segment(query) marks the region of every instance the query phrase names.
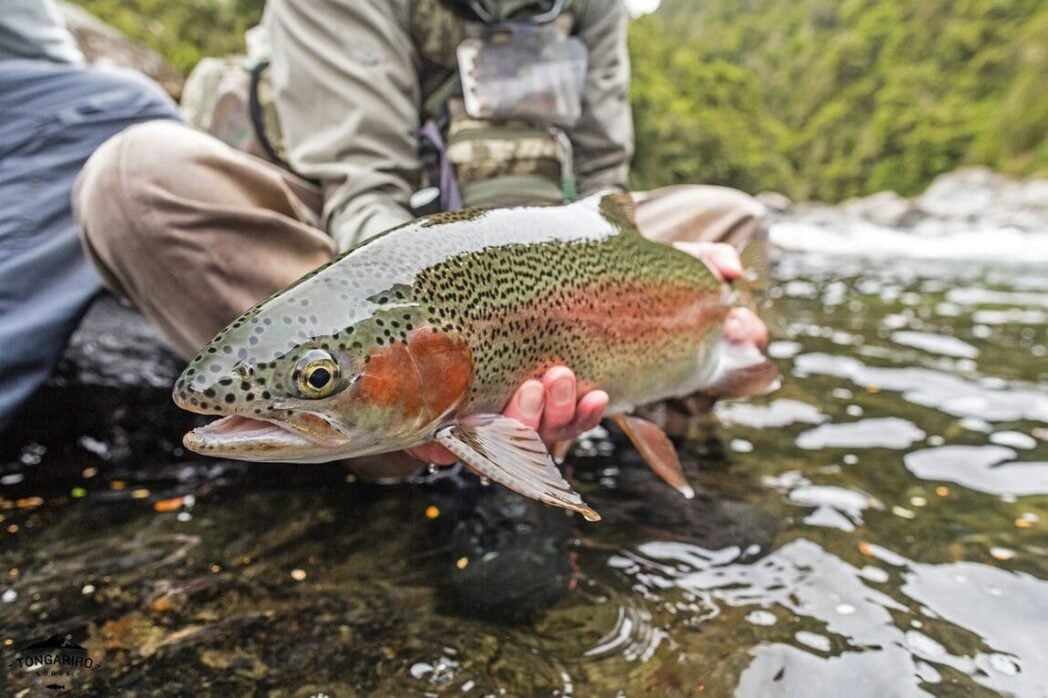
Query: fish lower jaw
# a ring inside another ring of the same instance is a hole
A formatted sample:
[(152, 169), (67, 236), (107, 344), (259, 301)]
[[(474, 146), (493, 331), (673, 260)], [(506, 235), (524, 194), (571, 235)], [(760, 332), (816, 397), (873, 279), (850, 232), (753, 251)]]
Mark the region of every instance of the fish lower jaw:
[(308, 459), (313, 463), (336, 459), (341, 456), (331, 445), (318, 442), (298, 432), (277, 423), (238, 415), (229, 415), (192, 430), (183, 437), (183, 445), (191, 451), (203, 455), (243, 460), (290, 462)]

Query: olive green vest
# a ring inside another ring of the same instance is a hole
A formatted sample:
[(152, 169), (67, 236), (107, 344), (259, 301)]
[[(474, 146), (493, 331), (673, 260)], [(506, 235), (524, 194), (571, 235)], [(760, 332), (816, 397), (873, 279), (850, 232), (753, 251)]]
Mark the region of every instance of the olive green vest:
[[(528, 204), (561, 203), (575, 198), (573, 163), (570, 140), (559, 130), (521, 120), (485, 120), (471, 118), (466, 112), (460, 93), (457, 48), (465, 39), (483, 37), (485, 29), (483, 24), (466, 20), (452, 11), (440, 0), (417, 0), (412, 17), (411, 34), (422, 65), (420, 79), (423, 97), (423, 118), (446, 117), (447, 154), (455, 170), (464, 205), (468, 207), (489, 207)], [(565, 37), (571, 32), (573, 22), (571, 12), (563, 12), (553, 24)]]
[[(468, 117), (461, 97), (456, 50), (463, 40), (484, 36), (484, 24), (472, 22), (456, 14), (440, 0), (416, 0), (409, 30), (419, 56), (423, 119), (438, 119), (445, 128), (446, 153), (455, 171), (465, 207), (490, 207), (527, 204), (562, 203), (575, 197), (571, 143), (562, 131), (521, 120), (481, 120)], [(240, 57), (224, 59), (204, 59), (193, 69), (184, 89), (182, 108), (187, 123), (211, 134), (234, 147), (289, 168), (266, 62), (252, 64)], [(564, 12), (553, 24), (567, 36), (572, 28), (571, 12)]]

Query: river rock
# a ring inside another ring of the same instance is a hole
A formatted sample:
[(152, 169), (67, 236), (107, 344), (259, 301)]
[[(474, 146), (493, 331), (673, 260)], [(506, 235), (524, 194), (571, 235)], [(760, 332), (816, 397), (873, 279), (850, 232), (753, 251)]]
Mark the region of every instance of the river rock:
[(986, 230), (1007, 228), (1030, 233), (1041, 233), (1048, 229), (1048, 180), (1032, 178), (1025, 180), (1011, 179), (985, 168), (969, 168), (939, 176), (915, 202), (919, 211), (925, 214), (919, 232), (935, 232), (939, 229), (954, 230), (960, 226)]
[(938, 176), (923, 194), (916, 200), (917, 207), (928, 215), (945, 218), (968, 218), (987, 213), (1000, 202), (1001, 194), (1009, 184), (1009, 180), (987, 168), (979, 167), (960, 170)]
[(110, 295), (103, 295), (91, 305), (77, 330), (73, 334), (56, 370), (52, 383), (59, 384), (73, 383), (88, 386), (100, 386), (141, 393), (163, 391), (166, 397), (174, 381), (180, 373), (184, 363), (167, 350), (159, 333), (139, 311), (120, 303)]
[(766, 191), (757, 194), (755, 198), (769, 210), (774, 213), (784, 212), (790, 209), (793, 205), (793, 201), (787, 196), (779, 192), (771, 191)]
[(918, 215), (915, 204), (908, 199), (892, 191), (884, 191), (866, 197), (851, 199), (841, 204), (841, 209), (848, 215), (864, 219), (878, 225), (889, 227), (902, 227), (913, 223)]
[(83, 9), (65, 2), (60, 2), (60, 8), (67, 26), (75, 38), (89, 64), (118, 66), (142, 72), (160, 84), (176, 101), (182, 92), (183, 77), (157, 52), (130, 40), (118, 31)]
[(34, 443), (60, 449), (88, 440), (94, 449), (102, 449), (112, 461), (136, 460), (157, 452), (170, 452), (178, 447), (183, 432), (194, 423), (195, 417), (177, 408), (171, 400), (170, 389), (185, 363), (166, 349), (158, 332), (138, 311), (122, 305), (113, 296), (103, 295), (94, 302), (73, 334), (52, 376), (14, 416), (11, 423), (0, 438), (15, 448)]

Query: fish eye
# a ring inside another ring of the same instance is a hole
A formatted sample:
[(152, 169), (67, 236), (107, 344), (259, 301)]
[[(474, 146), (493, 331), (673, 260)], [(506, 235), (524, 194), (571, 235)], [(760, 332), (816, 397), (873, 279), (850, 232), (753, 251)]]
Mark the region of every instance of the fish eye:
[(339, 365), (330, 354), (321, 350), (311, 350), (301, 357), (297, 363), (292, 377), (303, 396), (309, 398), (322, 398), (334, 392), (337, 386), (340, 373)]

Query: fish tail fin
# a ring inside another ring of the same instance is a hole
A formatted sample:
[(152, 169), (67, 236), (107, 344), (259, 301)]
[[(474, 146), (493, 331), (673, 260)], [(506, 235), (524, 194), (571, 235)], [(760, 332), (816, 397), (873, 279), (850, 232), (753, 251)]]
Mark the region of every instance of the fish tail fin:
[(751, 310), (764, 321), (772, 335), (781, 336), (785, 334), (785, 323), (773, 304), (770, 291), (773, 282), (770, 255), (770, 244), (767, 232), (763, 231), (760, 235), (754, 237), (740, 250), (740, 259), (744, 271), (742, 277), (732, 282), (732, 288), (736, 298), (736, 303)]

